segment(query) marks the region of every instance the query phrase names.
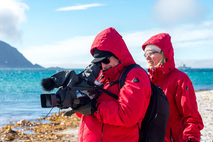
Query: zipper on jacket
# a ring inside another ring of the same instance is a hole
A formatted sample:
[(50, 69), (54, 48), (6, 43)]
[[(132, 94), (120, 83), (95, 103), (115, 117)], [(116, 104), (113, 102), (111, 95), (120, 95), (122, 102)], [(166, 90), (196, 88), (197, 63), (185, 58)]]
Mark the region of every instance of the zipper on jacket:
[(171, 142), (173, 142), (172, 133), (172, 129), (170, 127), (170, 138)]
[[(102, 114), (99, 114), (101, 118), (102, 122), (101, 135), (101, 137), (100, 142), (102, 142), (103, 138), (103, 125), (104, 127), (103, 119), (101, 115)], [(99, 111), (100, 113), (100, 110)]]
[(101, 133), (101, 138), (100, 142), (102, 142), (103, 136), (103, 128), (104, 124), (102, 124)]

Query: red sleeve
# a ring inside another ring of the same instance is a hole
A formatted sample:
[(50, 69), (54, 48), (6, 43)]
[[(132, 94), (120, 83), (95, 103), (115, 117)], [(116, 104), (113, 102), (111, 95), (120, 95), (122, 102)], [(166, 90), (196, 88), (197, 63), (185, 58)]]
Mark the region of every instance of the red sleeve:
[[(127, 75), (126, 80), (124, 85), (121, 89), (118, 95), (118, 97), (119, 97), (117, 101), (105, 101), (101, 102), (98, 108), (96, 116), (99, 120), (100, 121), (107, 124), (121, 126), (130, 127), (136, 124), (141, 120), (142, 120), (146, 112), (150, 99), (151, 92), (150, 81), (145, 71), (141, 69), (137, 68), (133, 68)], [(134, 79), (138, 79), (138, 81), (133, 81)]]
[(75, 113), (80, 119), (82, 116), (83, 115), (77, 112)]
[(203, 123), (201, 116), (198, 111), (197, 103), (195, 94), (194, 89), (192, 83), (187, 75), (185, 75), (178, 83), (178, 85), (176, 99), (177, 106), (179, 111), (183, 117), (184, 130), (183, 131), (183, 140), (186, 140), (190, 138), (197, 142), (200, 141), (200, 135), (201, 137), (200, 130), (202, 130), (204, 126)]

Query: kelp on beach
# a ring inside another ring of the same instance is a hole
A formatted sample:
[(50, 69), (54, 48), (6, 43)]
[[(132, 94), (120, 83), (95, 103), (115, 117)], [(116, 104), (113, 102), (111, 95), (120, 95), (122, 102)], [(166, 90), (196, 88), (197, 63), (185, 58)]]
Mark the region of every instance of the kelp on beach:
[(37, 122), (33, 122), (28, 120), (21, 120), (12, 124), (3, 126), (0, 130), (0, 141), (51, 141), (69, 141), (76, 135), (71, 133), (69, 134), (65, 134), (59, 133), (67, 129), (79, 127), (80, 119), (74, 114), (71, 116), (65, 116), (66, 111), (61, 111), (61, 112), (53, 114), (43, 120), (43, 118), (37, 118)]

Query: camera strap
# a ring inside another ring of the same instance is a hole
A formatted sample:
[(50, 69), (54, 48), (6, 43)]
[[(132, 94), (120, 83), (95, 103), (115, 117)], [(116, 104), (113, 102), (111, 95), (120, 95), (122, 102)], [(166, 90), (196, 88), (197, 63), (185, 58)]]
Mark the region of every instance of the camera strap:
[[(79, 77), (84, 80), (89, 84), (96, 87), (108, 95), (112, 97), (117, 100), (118, 98), (118, 96), (111, 92), (105, 89), (100, 86), (99, 86), (92, 82), (88, 80), (83, 79), (85, 78)], [(73, 87), (72, 86), (72, 88), (73, 88)]]
[(112, 97), (117, 100), (118, 98), (118, 96), (111, 92), (101, 87), (96, 85), (97, 88), (98, 86), (98, 90), (99, 89), (108, 95)]

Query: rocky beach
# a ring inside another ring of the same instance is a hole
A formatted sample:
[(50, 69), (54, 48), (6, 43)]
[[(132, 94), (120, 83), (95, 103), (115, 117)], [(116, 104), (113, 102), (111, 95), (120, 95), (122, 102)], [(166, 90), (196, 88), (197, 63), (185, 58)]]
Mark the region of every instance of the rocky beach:
[[(42, 118), (37, 118), (37, 122), (33, 122), (28, 120), (22, 120), (15, 122), (11, 122), (11, 124), (10, 125), (6, 125), (0, 128), (0, 141), (23, 141), (27, 142), (36, 141), (55, 141), (72, 142), (76, 142), (77, 140), (78, 127), (80, 120), (76, 115), (68, 116), (65, 115), (66, 111), (61, 111), (61, 112), (50, 115), (51, 116), (44, 119)], [(198, 105), (199, 111), (203, 119), (204, 124), (204, 128), (201, 132), (201, 142), (212, 142), (213, 140), (213, 90), (204, 90), (202, 91), (197, 91), (196, 94)]]

